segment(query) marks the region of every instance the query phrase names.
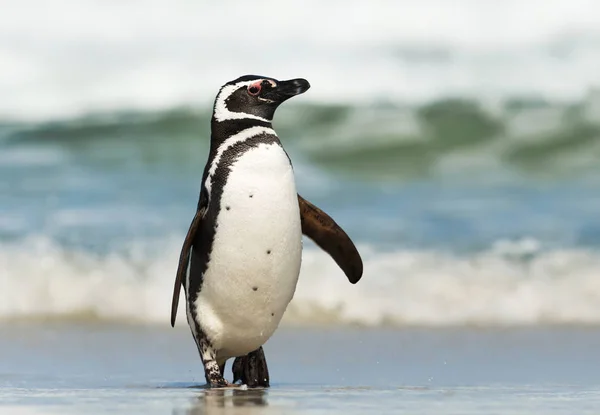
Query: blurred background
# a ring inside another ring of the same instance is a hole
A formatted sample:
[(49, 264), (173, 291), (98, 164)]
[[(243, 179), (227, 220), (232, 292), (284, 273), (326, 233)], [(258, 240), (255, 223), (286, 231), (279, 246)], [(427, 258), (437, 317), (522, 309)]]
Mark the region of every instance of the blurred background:
[(479, 325), (598, 324), (600, 319), (600, 7), (594, 0), (389, 0), (225, 1), (85, 0), (59, 1), (21, 0), (0, 11), (0, 321), (35, 318), (86, 319), (168, 325), (171, 293), (179, 250), (196, 205), (209, 142), (209, 120), (215, 95), (221, 85), (246, 73), (283, 79), (304, 77), (313, 87), (278, 110), (274, 124), (295, 165), (299, 193), (331, 214), (356, 241), (365, 261), (365, 275), (359, 285), (351, 286), (332, 260), (307, 240), (299, 289), (285, 320), (286, 324), (434, 325)]

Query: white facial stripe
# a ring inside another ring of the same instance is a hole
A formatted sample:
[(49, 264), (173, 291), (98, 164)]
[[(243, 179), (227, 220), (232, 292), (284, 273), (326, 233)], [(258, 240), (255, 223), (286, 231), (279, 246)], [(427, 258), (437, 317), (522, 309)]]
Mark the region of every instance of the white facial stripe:
[(214, 114), (215, 119), (219, 122), (236, 119), (254, 119), (265, 122), (270, 123), (272, 120), (246, 113), (236, 112), (229, 111), (226, 105), (226, 100), (238, 89), (243, 86), (248, 86), (259, 81), (260, 80), (252, 80), (237, 83), (232, 85), (228, 85), (222, 88), (216, 99)]
[(276, 135), (275, 131), (271, 128), (259, 126), (255, 126), (241, 131), (238, 133), (229, 137), (218, 147), (217, 152), (210, 166), (205, 184), (209, 197), (211, 192), (212, 177), (215, 173), (224, 152), (237, 143), (244, 141), (260, 134)]

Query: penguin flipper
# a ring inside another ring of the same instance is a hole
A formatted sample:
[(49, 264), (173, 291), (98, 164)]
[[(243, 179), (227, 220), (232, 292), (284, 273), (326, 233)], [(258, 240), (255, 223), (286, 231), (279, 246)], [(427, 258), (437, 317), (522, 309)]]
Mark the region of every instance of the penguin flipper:
[(179, 302), (180, 292), (189, 264), (189, 259), (195, 236), (204, 215), (206, 208), (202, 208), (197, 210), (188, 230), (187, 234), (184, 240), (179, 260), (174, 287), (171, 314), (171, 326), (174, 327)]
[(320, 247), (330, 255), (344, 272), (351, 283), (355, 284), (361, 279), (363, 271), (363, 265), (361, 257), (353, 242), (345, 232), (328, 214), (298, 195), (301, 219), (302, 232), (316, 243)]

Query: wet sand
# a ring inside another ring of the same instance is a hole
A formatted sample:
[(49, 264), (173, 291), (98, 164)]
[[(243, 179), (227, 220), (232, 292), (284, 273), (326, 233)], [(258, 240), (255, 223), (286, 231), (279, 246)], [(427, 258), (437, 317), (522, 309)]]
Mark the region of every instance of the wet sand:
[[(190, 334), (186, 329), (83, 323), (22, 323), (0, 325), (0, 414), (95, 413), (128, 414), (333, 414), (396, 413), (447, 414), (461, 413), (578, 414), (597, 413), (600, 406), (600, 330), (595, 328), (443, 329), (409, 329), (399, 330), (322, 328), (318, 329), (288, 328), (279, 330), (265, 348), (273, 386), (267, 390), (205, 390), (201, 364)], [(231, 379), (229, 366), (226, 375)]]

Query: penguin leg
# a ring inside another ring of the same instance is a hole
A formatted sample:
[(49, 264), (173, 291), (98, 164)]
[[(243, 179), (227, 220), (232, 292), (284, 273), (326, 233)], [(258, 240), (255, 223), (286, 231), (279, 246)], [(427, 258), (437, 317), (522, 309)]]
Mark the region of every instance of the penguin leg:
[[(205, 336), (200, 336), (197, 343), (203, 365), (205, 372), (205, 377), (207, 382), (211, 388), (220, 388), (229, 386), (229, 383), (224, 378), (220, 366), (217, 362), (215, 350)], [(224, 368), (224, 362), (221, 366)]]
[(262, 347), (261, 347), (245, 356), (236, 357), (233, 364), (232, 369), (234, 379), (233, 380), (234, 383), (239, 380), (250, 388), (261, 387), (269, 387), (269, 374), (264, 352)]

